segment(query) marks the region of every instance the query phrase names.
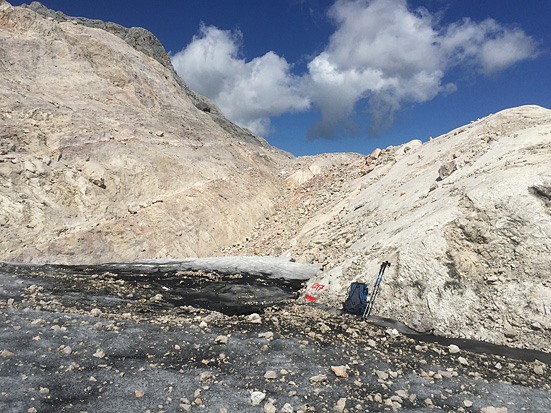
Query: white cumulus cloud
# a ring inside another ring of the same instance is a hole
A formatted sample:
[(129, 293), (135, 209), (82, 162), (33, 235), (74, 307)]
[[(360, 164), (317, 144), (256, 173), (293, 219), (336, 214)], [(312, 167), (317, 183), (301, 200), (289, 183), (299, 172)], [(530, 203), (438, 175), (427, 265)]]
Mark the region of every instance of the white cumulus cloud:
[(325, 50), (309, 63), (312, 99), (322, 115), (322, 120), (311, 129), (310, 135), (314, 137), (333, 137), (342, 133), (338, 129), (342, 124), (349, 131), (354, 129), (349, 120), (359, 102), (366, 102), (373, 129), (383, 128), (392, 122), (394, 113), (405, 103), (428, 102), (440, 93), (448, 93), (455, 90), (456, 84), (443, 82), (448, 69), (458, 66), (487, 75), (500, 71), (519, 61), (536, 55), (536, 43), (520, 29), (503, 27), (491, 19), (477, 23), (468, 19), (440, 28), (436, 18), (423, 8), (412, 10), (408, 8), (406, 0), (339, 0), (331, 7), (329, 14), (337, 24), (337, 29), (331, 37)]
[(308, 72), (297, 75), (292, 73), (292, 65), (272, 51), (248, 61), (240, 56), (242, 34), (202, 25), (198, 33), (187, 47), (172, 57), (173, 66), (190, 87), (213, 100), (231, 120), (263, 136), (270, 132), (270, 118), (290, 111), (319, 110), (322, 119), (310, 129), (310, 136), (330, 138), (357, 132), (351, 119), (357, 110), (365, 110), (370, 114), (372, 129), (384, 128), (392, 122), (394, 114), (403, 104), (429, 101), (439, 94), (454, 92), (458, 86), (445, 77), (453, 67), (486, 76), (499, 72), (522, 60), (537, 57), (537, 43), (519, 28), (504, 26), (492, 19), (476, 22), (466, 18), (460, 21), (445, 25), (424, 8), (410, 9), (406, 0), (337, 0), (328, 12), (336, 27), (324, 50), (308, 62)]
[(285, 112), (309, 109), (310, 101), (301, 91), (301, 79), (291, 73), (291, 68), (285, 59), (271, 51), (248, 62), (238, 56), (242, 38), (241, 33), (221, 30), (215, 27), (201, 25), (199, 33), (187, 47), (173, 56), (172, 61), (175, 69), (191, 88), (213, 100), (229, 119), (259, 135), (270, 134), (270, 117), (280, 115)]

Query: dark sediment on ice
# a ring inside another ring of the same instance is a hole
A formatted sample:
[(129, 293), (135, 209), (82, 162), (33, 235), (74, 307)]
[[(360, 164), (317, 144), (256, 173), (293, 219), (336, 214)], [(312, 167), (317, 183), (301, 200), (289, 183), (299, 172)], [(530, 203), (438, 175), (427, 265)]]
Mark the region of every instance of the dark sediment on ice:
[[(425, 411), (433, 407), (456, 411), (469, 408), (479, 411), (492, 407), (507, 407), (508, 411), (551, 411), (551, 397), (547, 366), (539, 361), (529, 362), (492, 354), (479, 354), (463, 349), (454, 354), (445, 343), (425, 343), (389, 331), (398, 325), (391, 320), (378, 320), (388, 324), (383, 328), (351, 315), (335, 315), (315, 306), (299, 304), (290, 299), (300, 286), (297, 280), (265, 279), (256, 275), (151, 271), (147, 273), (91, 267), (13, 266), (4, 264), (0, 269), (0, 369), (0, 410), (8, 412), (26, 411), (33, 407), (40, 411), (114, 411), (118, 409), (179, 411), (192, 409), (258, 412), (273, 405), (280, 411), (287, 403), (296, 411), (332, 411), (341, 401), (349, 411), (380, 411), (386, 408), (408, 411)], [(227, 313), (200, 308), (204, 301), (184, 304), (185, 296), (169, 289), (188, 288), (200, 295), (217, 285), (235, 286), (244, 285), (239, 301), (241, 306), (249, 309), (238, 314), (221, 306)], [(255, 407), (250, 396), (255, 390), (266, 397)], [(337, 375), (331, 367), (342, 367), (346, 373)], [(259, 292), (256, 298), (247, 296), (255, 291)], [(246, 314), (255, 309), (258, 314)]]

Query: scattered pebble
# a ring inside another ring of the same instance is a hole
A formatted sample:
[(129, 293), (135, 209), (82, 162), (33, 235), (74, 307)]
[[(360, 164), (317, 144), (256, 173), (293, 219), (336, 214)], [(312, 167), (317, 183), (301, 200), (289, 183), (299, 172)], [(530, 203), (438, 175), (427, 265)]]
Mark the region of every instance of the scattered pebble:
[(265, 393), (257, 391), (251, 393), (251, 401), (253, 406), (257, 406), (258, 405), (265, 399), (266, 395)]
[(347, 399), (345, 398), (340, 398), (337, 402), (334, 409), (336, 411), (341, 413), (345, 411), (345, 408)]
[(277, 379), (278, 377), (277, 372), (273, 371), (274, 370), (269, 370), (264, 374), (264, 378), (267, 379)]
[(101, 316), (99, 315), (103, 314), (101, 310), (97, 308), (95, 308), (91, 310), (90, 313), (93, 316)]
[(201, 382), (205, 382), (213, 379), (214, 378), (214, 374), (212, 372), (208, 371), (207, 372), (203, 372), (199, 374), (199, 381)]
[(323, 374), (319, 374), (321, 375), (318, 375), (310, 377), (310, 382), (313, 384), (320, 384), (326, 381), (327, 381), (327, 375)]
[(248, 321), (253, 324), (261, 324), (262, 322), (261, 316), (257, 313), (253, 313), (247, 316), (247, 321)]
[(334, 372), (336, 376), (344, 378), (348, 378), (349, 376), (347, 373), (348, 366), (331, 366), (331, 370)]
[(451, 343), (448, 347), (450, 354), (455, 354), (459, 352), (460, 352), (460, 348), (456, 345), (452, 344)]
[(274, 335), (272, 331), (258, 334), (259, 339), (260, 338), (264, 338), (269, 341), (273, 340)]
[(104, 358), (105, 356), (105, 352), (103, 350), (99, 349), (93, 354), (94, 357), (99, 358)]

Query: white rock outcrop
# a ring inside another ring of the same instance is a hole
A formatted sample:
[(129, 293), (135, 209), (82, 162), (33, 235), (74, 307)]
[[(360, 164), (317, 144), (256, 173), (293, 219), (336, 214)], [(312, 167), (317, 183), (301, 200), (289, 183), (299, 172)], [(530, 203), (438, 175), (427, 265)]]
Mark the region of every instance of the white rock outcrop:
[[(488, 340), (496, 343), (530, 347), (550, 351), (551, 333), (551, 111), (537, 106), (525, 106), (506, 110), (457, 129), (407, 152), (357, 180), (349, 194), (349, 202), (330, 223), (313, 227), (309, 233), (301, 233), (294, 244), (305, 244), (314, 238), (321, 247), (336, 240), (331, 235), (337, 233), (350, 237), (342, 253), (342, 261), (311, 280), (311, 284), (325, 285), (318, 295), (319, 301), (339, 306), (345, 296), (348, 285), (353, 281), (374, 282), (381, 262), (388, 259), (392, 264), (385, 274), (373, 313), (399, 319), (420, 330), (434, 329), (437, 334)], [(312, 216), (309, 220), (323, 223), (326, 210)], [(374, 183), (370, 176), (384, 167), (384, 171)], [(446, 173), (442, 174), (442, 165), (451, 165)]]

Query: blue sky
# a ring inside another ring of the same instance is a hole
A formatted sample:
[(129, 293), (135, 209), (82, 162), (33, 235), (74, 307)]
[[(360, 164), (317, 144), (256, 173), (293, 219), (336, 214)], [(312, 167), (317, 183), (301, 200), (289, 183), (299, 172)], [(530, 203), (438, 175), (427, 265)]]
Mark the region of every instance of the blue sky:
[(551, 15), (550, 0), (315, 0), (165, 0), (158, 2), (135, 0), (97, 0), (93, 1), (43, 0), (47, 7), (72, 15), (112, 21), (127, 26), (143, 26), (157, 36), (171, 56), (176, 69), (191, 87), (215, 101), (230, 119), (264, 137), (273, 145), (297, 155), (350, 151), (368, 154), (375, 148), (401, 144), (413, 139), (427, 140), (476, 119), (509, 107), (533, 103), (551, 109), (551, 31), (548, 26)]

